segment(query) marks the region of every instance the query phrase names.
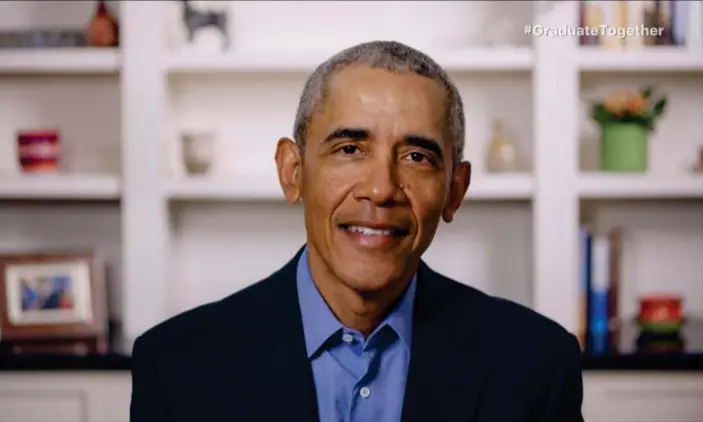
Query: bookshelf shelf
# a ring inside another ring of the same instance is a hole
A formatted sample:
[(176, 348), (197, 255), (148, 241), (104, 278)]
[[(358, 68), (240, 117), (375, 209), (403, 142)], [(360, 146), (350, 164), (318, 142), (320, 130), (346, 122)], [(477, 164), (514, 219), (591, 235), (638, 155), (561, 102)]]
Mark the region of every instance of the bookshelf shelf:
[(681, 47), (644, 47), (639, 50), (614, 50), (596, 47), (583, 46), (579, 50), (577, 57), (578, 68), (584, 72), (626, 72), (631, 73), (660, 72), (673, 72), (703, 73), (703, 49), (692, 49)]
[(650, 174), (640, 175), (585, 173), (580, 176), (578, 182), (579, 196), (584, 199), (657, 199), (661, 200), (670, 199), (703, 199), (703, 174), (681, 175), (662, 175)]
[(248, 174), (239, 176), (204, 177), (190, 177), (172, 181), (166, 184), (165, 191), (168, 198), (172, 200), (193, 201), (214, 201), (283, 200), (284, 198), (275, 174)]
[(119, 200), (121, 191), (120, 182), (118, 176), (106, 175), (25, 175), (21, 176), (0, 176), (0, 200)]
[[(11, 355), (0, 361), (0, 371), (8, 372), (29, 371), (114, 371), (118, 372), (129, 371), (131, 360), (129, 353), (116, 352), (102, 355)], [(584, 355), (582, 367), (585, 372), (597, 371), (620, 372), (624, 371), (641, 372), (658, 372), (662, 371), (691, 372), (699, 373), (703, 371), (703, 354), (699, 353), (695, 354), (675, 354), (671, 355), (641, 354), (606, 355), (602, 356)]]
[(120, 66), (120, 57), (118, 49), (78, 48), (46, 49), (35, 49), (24, 49), (0, 51), (0, 74), (111, 74), (119, 72)]
[(644, 371), (657, 371), (694, 372), (699, 373), (703, 371), (703, 353), (679, 354), (635, 354), (590, 355), (586, 354), (583, 359), (583, 364), (582, 366), (585, 371), (635, 371), (639, 372)]
[[(164, 61), (166, 70), (172, 74), (197, 74), (255, 72), (312, 72), (316, 66), (335, 52), (279, 52), (249, 53), (245, 52), (221, 54), (214, 53), (208, 54), (202, 54), (195, 52), (177, 51), (166, 54)], [(528, 71), (532, 69), (533, 63), (533, 56), (530, 48), (523, 47), (492, 49), (479, 48), (450, 51), (438, 51), (430, 54), (449, 71), (458, 72), (502, 71)]]
[[(212, 177), (192, 177), (175, 180), (165, 185), (165, 196), (171, 200), (190, 201), (246, 201), (253, 200), (276, 201), (284, 199), (276, 174), (244, 174), (236, 176)], [(481, 201), (529, 200), (532, 196), (534, 184), (530, 174), (506, 174), (504, 175), (480, 175), (475, 177), (467, 194), (466, 200), (473, 201)]]

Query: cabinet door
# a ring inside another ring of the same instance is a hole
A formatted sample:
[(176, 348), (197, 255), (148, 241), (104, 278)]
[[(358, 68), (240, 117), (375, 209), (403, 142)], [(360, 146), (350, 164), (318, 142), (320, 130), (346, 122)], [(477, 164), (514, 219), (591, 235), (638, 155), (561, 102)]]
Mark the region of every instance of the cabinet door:
[(695, 374), (686, 375), (650, 374), (587, 374), (584, 378), (584, 417), (588, 422), (703, 422), (703, 375)]
[(14, 391), (0, 390), (0, 422), (74, 422), (87, 420), (84, 410), (86, 406), (85, 399), (79, 392), (67, 392), (60, 391), (39, 393), (32, 391), (24, 391), (19, 389)]
[(0, 373), (0, 422), (113, 422), (129, 420), (129, 407), (131, 388), (129, 373), (83, 373), (79, 372), (69, 373), (58, 372), (54, 373)]

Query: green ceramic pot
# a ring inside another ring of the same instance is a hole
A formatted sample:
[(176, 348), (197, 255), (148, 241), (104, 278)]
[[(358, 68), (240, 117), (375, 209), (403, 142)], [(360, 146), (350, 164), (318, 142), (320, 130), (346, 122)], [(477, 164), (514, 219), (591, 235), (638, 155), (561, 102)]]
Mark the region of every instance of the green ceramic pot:
[(606, 171), (629, 172), (646, 172), (648, 165), (648, 130), (640, 125), (632, 123), (610, 123), (602, 126), (601, 131), (601, 170)]

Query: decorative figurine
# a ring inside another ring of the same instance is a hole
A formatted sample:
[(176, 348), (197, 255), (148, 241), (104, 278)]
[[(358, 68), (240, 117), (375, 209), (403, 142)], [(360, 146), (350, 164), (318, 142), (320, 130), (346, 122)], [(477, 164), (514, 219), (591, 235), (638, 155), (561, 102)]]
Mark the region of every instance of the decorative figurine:
[(696, 173), (703, 173), (703, 147), (701, 147), (699, 151), (698, 163), (697, 163), (696, 167), (694, 167), (693, 171)]
[(192, 7), (188, 0), (182, 0), (183, 6), (183, 19), (187, 34), (187, 39), (189, 43), (193, 43), (195, 39), (196, 34), (201, 30), (208, 27), (212, 27), (218, 30), (222, 36), (222, 49), (229, 49), (229, 38), (227, 26), (227, 11), (215, 11), (211, 10), (205, 11), (199, 11)]
[(514, 145), (509, 141), (504, 129), (503, 123), (499, 120), (493, 121), (493, 131), (489, 145), (489, 150), (488, 154), (487, 167), (490, 172), (508, 172), (515, 171), (517, 166), (517, 154)]
[(88, 46), (95, 47), (117, 47), (119, 44), (119, 28), (116, 20), (109, 10), (105, 0), (99, 0), (96, 12), (87, 29), (86, 38)]

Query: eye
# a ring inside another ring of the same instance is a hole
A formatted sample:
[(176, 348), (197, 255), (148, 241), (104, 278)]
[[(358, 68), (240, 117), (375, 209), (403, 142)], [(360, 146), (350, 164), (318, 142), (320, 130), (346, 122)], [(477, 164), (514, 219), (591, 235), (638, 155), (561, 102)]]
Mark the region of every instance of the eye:
[(346, 145), (342, 147), (341, 150), (344, 154), (349, 154), (349, 155), (353, 154), (358, 151), (358, 147), (357, 147), (353, 145)]
[(417, 152), (410, 152), (409, 157), (412, 161), (420, 163), (424, 161), (431, 162), (430, 158), (424, 154)]

